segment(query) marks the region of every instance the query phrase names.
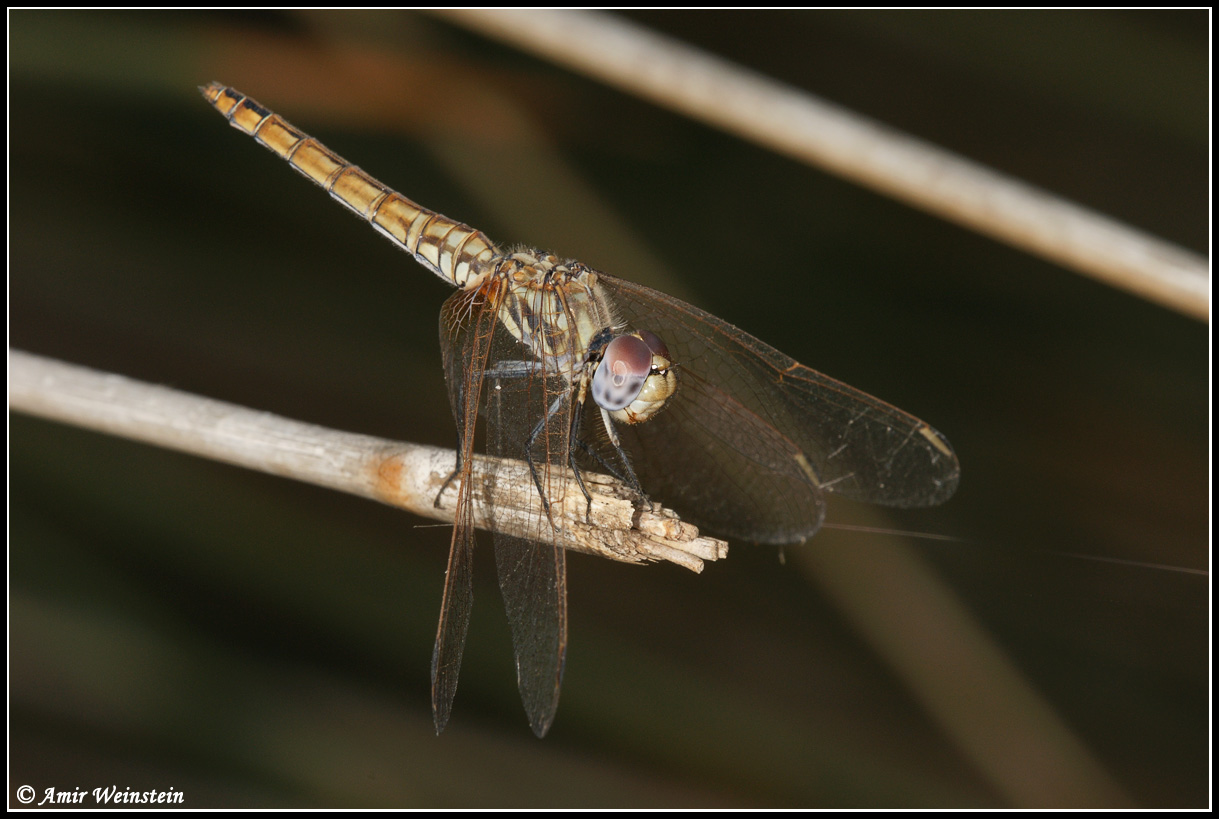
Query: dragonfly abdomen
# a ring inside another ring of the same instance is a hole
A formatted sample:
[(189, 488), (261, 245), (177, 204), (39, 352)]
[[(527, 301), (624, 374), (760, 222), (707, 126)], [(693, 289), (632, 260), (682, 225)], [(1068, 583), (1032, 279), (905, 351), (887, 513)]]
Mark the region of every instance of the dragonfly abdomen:
[(370, 223), (381, 233), (435, 274), (464, 289), (474, 287), (490, 272), (500, 251), (483, 233), (422, 206), (379, 182), (279, 116), (234, 89), (216, 82), (200, 89), (207, 100), (236, 127), (284, 159), (296, 170), (327, 191), (333, 198)]

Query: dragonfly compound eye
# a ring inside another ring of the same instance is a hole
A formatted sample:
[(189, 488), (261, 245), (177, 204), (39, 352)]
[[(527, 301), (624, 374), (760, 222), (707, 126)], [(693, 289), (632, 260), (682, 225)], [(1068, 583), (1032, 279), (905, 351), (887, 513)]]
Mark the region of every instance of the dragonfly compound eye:
[(641, 423), (659, 411), (677, 389), (677, 375), (672, 366), (666, 346), (655, 334), (647, 331), (639, 331), (633, 334), (618, 336), (607, 345), (593, 378), (592, 393), (595, 402), (610, 413), (614, 421), (630, 424)]
[(592, 396), (597, 405), (611, 412), (623, 410), (638, 397), (651, 370), (652, 351), (644, 341), (635, 335), (620, 335), (612, 340), (606, 347), (594, 374), (592, 385)]

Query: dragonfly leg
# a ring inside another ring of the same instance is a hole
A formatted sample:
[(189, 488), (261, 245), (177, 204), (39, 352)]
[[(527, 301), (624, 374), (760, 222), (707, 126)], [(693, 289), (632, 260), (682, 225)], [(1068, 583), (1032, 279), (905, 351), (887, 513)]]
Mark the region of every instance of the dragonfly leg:
[(575, 477), (577, 483), (586, 501), (586, 522), (591, 523), (591, 507), (592, 497), (585, 485), (581, 475), (581, 469), (576, 459), (576, 450), (577, 446), (587, 454), (591, 455), (595, 460), (601, 462), (600, 458), (590, 449), (584, 441), (579, 438), (579, 430), (581, 413), (575, 412), (573, 416), (569, 438), (568, 455), (569, 465)]
[[(613, 427), (609, 425), (611, 444), (614, 448), (620, 467), (610, 462), (585, 441), (580, 435), (580, 414), (577, 413), (573, 424), (570, 450), (570, 464), (578, 483), (585, 495), (587, 503), (586, 517), (591, 516), (591, 495), (586, 489), (583, 481), (580, 476), (582, 471), (576, 459), (578, 449), (606, 473), (623, 483), (640, 498), (646, 500), (647, 496), (632, 468), (625, 451), (621, 446), (617, 436), (613, 432)], [(613, 422), (603, 418), (603, 422), (610, 424)]]
[(611, 443), (623, 468), (625, 475), (624, 480), (640, 497), (646, 497), (625, 451), (622, 447), (609, 413), (602, 407), (600, 411), (601, 418)]
[[(493, 368), (484, 371), (484, 380), (504, 377), (509, 378), (517, 378), (531, 374), (536, 369), (530, 362), (516, 361), (498, 362)], [(442, 485), (434, 501), (434, 508), (440, 508), (443, 495), (458, 476), (462, 469), (462, 455), (463, 451), (462, 442), (459, 440), (456, 452), (456, 462), (455, 469), (451, 472)], [(464, 417), (464, 395), (459, 385), (455, 399), (458, 403), (454, 413), (460, 425), (460, 419)]]
[[(542, 436), (547, 425), (559, 412), (569, 396), (564, 393), (557, 396), (548, 408), (546, 414), (534, 427), (525, 440), (523, 455), (540, 498), (547, 517), (553, 527), (557, 528), (553, 517), (550, 500), (543, 486), (541, 477), (533, 456), (534, 447), (538, 440)], [(535, 376), (541, 367), (540, 362), (524, 361), (501, 361), (485, 371), (484, 379), (517, 378)], [(577, 473), (577, 481), (591, 505), (591, 499)], [(493, 390), (491, 395), (499, 395), (498, 390)]]
[[(441, 500), (445, 492), (458, 476), (462, 469), (462, 458), (464, 445), (460, 434), (456, 449), (455, 467), (443, 483), (434, 501), (434, 508), (441, 509)], [(457, 403), (454, 407), (454, 414), (460, 431), (461, 425), (461, 420), (464, 416), (464, 390), (458, 384), (452, 399)]]
[(620, 441), (608, 412), (600, 408), (601, 417), (611, 445), (617, 457), (616, 459), (621, 468), (609, 462), (585, 442), (581, 439), (576, 441), (580, 448), (606, 470), (610, 474), (625, 484), (642, 499), (647, 497), (631, 465), (629, 457), (621, 445)]
[(462, 468), (462, 450), (459, 442), (456, 452), (456, 464), (455, 468), (444, 481), (434, 501), (434, 508), (440, 509), (441, 505), (441, 500), (445, 492), (458, 476)]
[(533, 458), (533, 447), (552, 417), (558, 413), (563, 403), (569, 396), (565, 394), (561, 394), (552, 402), (545, 415), (535, 426), (527, 438), (525, 444), (525, 459), (538, 492), (548, 519), (553, 527), (557, 528), (552, 515), (550, 503), (542, 484), (538, 470)]

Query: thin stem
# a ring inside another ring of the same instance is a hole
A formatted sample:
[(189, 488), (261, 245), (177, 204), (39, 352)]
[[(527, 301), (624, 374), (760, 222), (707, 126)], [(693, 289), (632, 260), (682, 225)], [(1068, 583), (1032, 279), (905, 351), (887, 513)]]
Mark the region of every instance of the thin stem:
[(438, 12), (448, 20), (523, 49), (764, 146), (840, 176), (1051, 261), (1202, 320), (1208, 320), (1210, 284), (1208, 260), (1196, 254), (787, 85), (608, 14), (572, 11), (517, 11), (464, 9)]
[[(452, 486), (440, 492), (456, 466), (454, 451), (334, 430), (12, 349), (9, 353), (9, 409), (327, 487), (379, 501), (425, 517), (452, 522), (457, 494)], [(572, 475), (564, 486), (552, 475), (553, 496), (564, 499), (551, 507), (562, 530), (551, 529), (523, 462), (478, 458), (472, 466), (476, 526), (534, 539), (553, 540), (563, 547), (630, 563), (665, 560), (700, 572), (704, 561), (726, 557), (726, 543), (699, 535), (697, 529), (658, 505), (637, 509), (631, 493), (619, 482), (603, 475), (585, 474), (582, 479), (593, 498), (590, 510)]]

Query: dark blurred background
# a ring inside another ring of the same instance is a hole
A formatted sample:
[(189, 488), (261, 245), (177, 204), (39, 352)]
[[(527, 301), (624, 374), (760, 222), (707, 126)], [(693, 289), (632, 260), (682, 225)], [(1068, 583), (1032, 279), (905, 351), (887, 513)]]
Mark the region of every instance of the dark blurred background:
[[(1198, 808), (1209, 803), (1208, 328), (432, 18), (412, 13), (229, 14), (10, 11), (10, 346), (345, 430), (450, 447), (455, 439), (436, 342), (439, 307), (449, 289), (212, 111), (195, 87), (216, 79), (248, 93), (408, 196), (508, 243), (537, 244), (694, 301), (810, 365), (921, 416), (950, 437), (962, 462), (961, 491), (943, 508), (902, 513), (833, 502), (827, 521), (950, 536), (951, 541), (830, 529), (785, 553), (741, 543), (699, 577), (672, 566), (638, 568), (575, 555), (569, 561), (571, 640), (561, 708), (548, 738), (535, 740), (522, 711), (488, 543), (477, 554), (476, 603), (452, 723), (439, 739), (432, 730), (427, 677), (451, 530), (360, 499), (10, 413), (10, 805), (18, 787), (178, 789), (189, 807), (734, 807), (1127, 805)], [(633, 12), (628, 17), (1203, 253), (1208, 253), (1208, 13), (1202, 12)]]

